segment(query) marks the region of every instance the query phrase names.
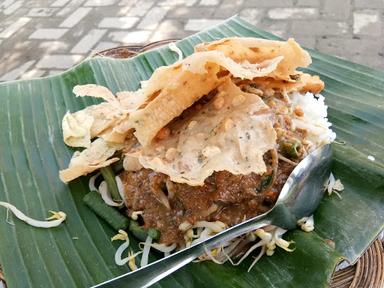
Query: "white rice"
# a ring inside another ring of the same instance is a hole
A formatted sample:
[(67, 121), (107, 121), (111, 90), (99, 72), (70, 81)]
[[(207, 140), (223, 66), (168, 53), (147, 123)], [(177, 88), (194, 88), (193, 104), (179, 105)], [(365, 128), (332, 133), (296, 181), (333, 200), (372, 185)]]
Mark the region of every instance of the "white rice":
[(292, 107), (300, 106), (304, 113), (304, 117), (294, 117), (293, 122), (296, 127), (308, 130), (308, 134), (307, 139), (313, 143), (316, 148), (320, 146), (334, 141), (337, 135), (330, 128), (332, 124), (328, 121), (327, 116), (327, 106), (324, 102), (324, 96), (317, 94), (316, 97), (311, 93), (302, 94), (295, 92), (290, 95), (292, 103)]

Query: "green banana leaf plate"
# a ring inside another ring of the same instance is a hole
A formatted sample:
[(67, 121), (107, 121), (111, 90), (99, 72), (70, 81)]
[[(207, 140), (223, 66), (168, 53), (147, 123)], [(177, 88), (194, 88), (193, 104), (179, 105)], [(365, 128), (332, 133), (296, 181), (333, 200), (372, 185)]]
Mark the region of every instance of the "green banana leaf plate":
[[(62, 74), (39, 79), (4, 83), (0, 84), (0, 201), (10, 202), (31, 217), (41, 219), (47, 217), (48, 210), (65, 211), (68, 216), (67, 221), (59, 227), (49, 230), (33, 228), (13, 217), (14, 226), (6, 222), (6, 209), (0, 208), (0, 262), (9, 288), (20, 287), (86, 287), (102, 282), (129, 271), (128, 267), (117, 267), (114, 262), (114, 252), (119, 243), (111, 243), (110, 237), (116, 233), (83, 204), (82, 198), (88, 191), (87, 178), (74, 181), (67, 186), (59, 181), (58, 170), (66, 167), (73, 152), (62, 142), (61, 120), (66, 111), (75, 111), (98, 102), (90, 97), (75, 98), (72, 93), (72, 87), (78, 84), (95, 83), (107, 86), (113, 91), (138, 89), (140, 81), (148, 78), (157, 67), (173, 63), (178, 58), (167, 46), (138, 55), (128, 60), (117, 60), (99, 57), (89, 59)], [(340, 178), (345, 187), (341, 200), (334, 196), (325, 196), (315, 214), (315, 232), (307, 233), (297, 230), (287, 233), (286, 238), (295, 241), (296, 251), (289, 253), (279, 250), (272, 257), (263, 257), (250, 273), (246, 272), (252, 258), (236, 267), (211, 263), (191, 264), (158, 283), (157, 287), (325, 287), (329, 284), (335, 265), (343, 258), (354, 263), (384, 227), (384, 72), (373, 69), (310, 50), (314, 62), (306, 72), (319, 75), (326, 84), (324, 92), (329, 110), (329, 118), (341, 144), (333, 144), (334, 159), (332, 168), (336, 177)], [(221, 24), (182, 40), (177, 43), (185, 55), (192, 54), (194, 44), (230, 36), (243, 36), (279, 39), (273, 35), (258, 29), (237, 17), (232, 17)], [(375, 156), (375, 161), (368, 160), (369, 155)], [(335, 247), (328, 244), (330, 240), (334, 241)], [(153, 253), (152, 260), (160, 256)]]

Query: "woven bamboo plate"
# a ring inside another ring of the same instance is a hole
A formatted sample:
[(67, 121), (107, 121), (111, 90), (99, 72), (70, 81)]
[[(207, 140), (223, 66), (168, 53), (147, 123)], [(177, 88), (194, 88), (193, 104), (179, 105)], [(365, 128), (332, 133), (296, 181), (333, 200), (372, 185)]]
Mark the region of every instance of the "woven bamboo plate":
[[(384, 287), (384, 243), (382, 240), (376, 239), (367, 250), (354, 265), (345, 268), (337, 271), (333, 274), (330, 287), (333, 288), (377, 288)], [(137, 45), (121, 46), (105, 50), (95, 53), (95, 56), (109, 57), (119, 59), (130, 58), (142, 52), (176, 41), (178, 39), (169, 39), (150, 43), (146, 45)], [(0, 288), (2, 287), (5, 282), (1, 269), (1, 264), (0, 266)]]

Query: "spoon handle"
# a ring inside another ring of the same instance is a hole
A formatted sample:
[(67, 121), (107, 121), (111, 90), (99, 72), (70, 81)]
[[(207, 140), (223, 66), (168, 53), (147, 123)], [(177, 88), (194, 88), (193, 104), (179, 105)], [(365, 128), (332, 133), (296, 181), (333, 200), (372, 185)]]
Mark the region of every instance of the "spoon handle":
[[(127, 273), (118, 277), (92, 287), (112, 287), (116, 288), (125, 287), (149, 287), (172, 273), (186, 265), (204, 253), (234, 238), (254, 230), (265, 226), (271, 224), (271, 221), (267, 219), (268, 215), (243, 223), (243, 225), (233, 227), (213, 236), (209, 239), (170, 255), (165, 258), (160, 259), (136, 271)], [(232, 230), (230, 234), (228, 230)]]

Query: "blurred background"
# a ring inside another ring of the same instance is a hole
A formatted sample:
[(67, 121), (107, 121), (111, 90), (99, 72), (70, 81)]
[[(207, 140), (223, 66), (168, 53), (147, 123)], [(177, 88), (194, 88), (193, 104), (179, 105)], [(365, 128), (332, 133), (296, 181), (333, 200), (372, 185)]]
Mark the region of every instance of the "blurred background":
[(0, 81), (34, 78), (59, 73), (74, 65), (97, 51), (128, 44), (142, 44), (169, 38), (181, 38), (218, 23), (236, 13), (258, 27), (285, 38), (293, 37), (304, 46), (376, 68), (384, 69), (384, 0), (255, 0), (251, 1), (239, 0), (62, 0), (0, 0)]

